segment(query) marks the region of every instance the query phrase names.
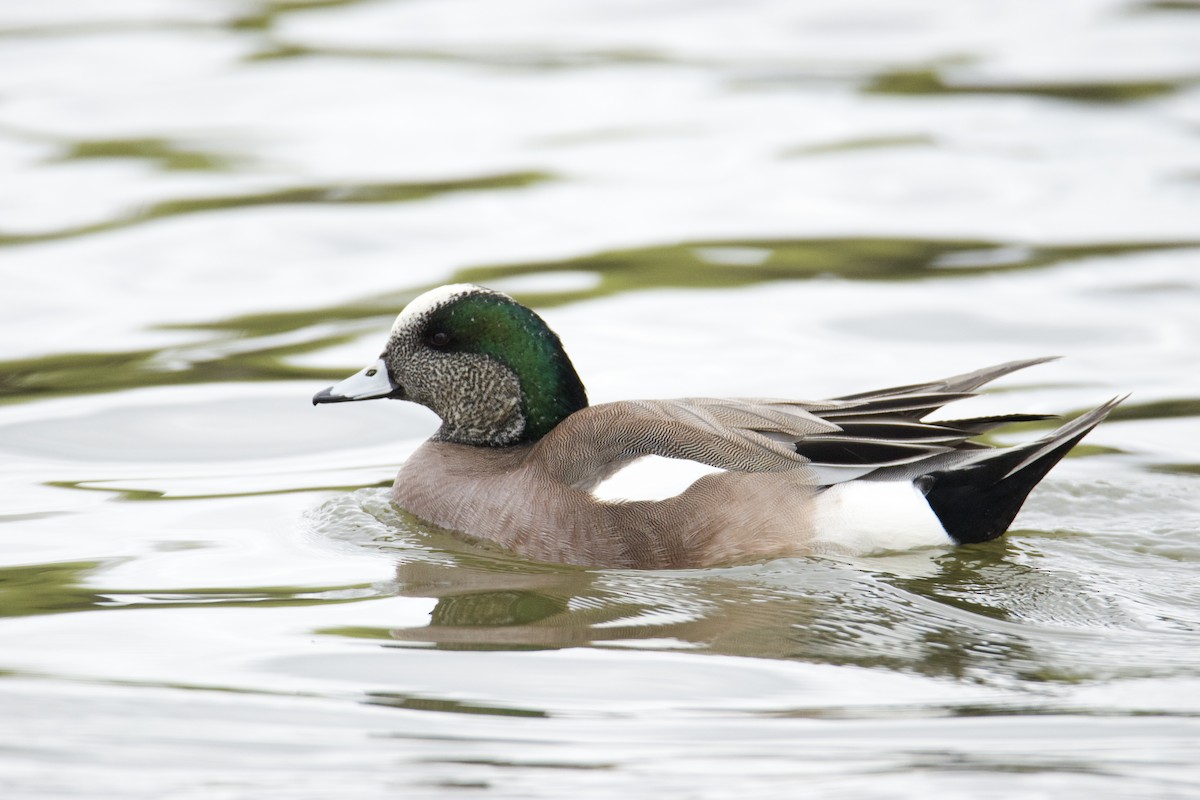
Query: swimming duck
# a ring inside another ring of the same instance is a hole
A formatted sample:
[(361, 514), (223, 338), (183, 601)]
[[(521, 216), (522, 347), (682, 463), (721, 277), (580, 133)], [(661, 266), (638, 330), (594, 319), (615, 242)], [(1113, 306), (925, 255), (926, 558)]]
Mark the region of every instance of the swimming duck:
[[(443, 424), (404, 464), (394, 481), (393, 500), (400, 508), (434, 525), (498, 544), (531, 559), (598, 567), (639, 568), (690, 568), (813, 553), (865, 554), (876, 551), (983, 542), (1003, 535), (1032, 489), (1059, 460), (1124, 398), (1115, 398), (1033, 442), (999, 450), (974, 441), (972, 437), (1006, 423), (1047, 419), (1045, 415), (1020, 414), (925, 422), (925, 416), (996, 378), (1051, 359), (1015, 361), (936, 381), (855, 394), (824, 401), (694, 398), (589, 404), (583, 385), (558, 337), (536, 313), (499, 291), (460, 283), (431, 290), (409, 303), (397, 317), (382, 355), (367, 368), (313, 396), (313, 405), (383, 398), (407, 400), (429, 407)], [(598, 485), (645, 455), (693, 461), (715, 468), (672, 498), (613, 502), (596, 496)]]

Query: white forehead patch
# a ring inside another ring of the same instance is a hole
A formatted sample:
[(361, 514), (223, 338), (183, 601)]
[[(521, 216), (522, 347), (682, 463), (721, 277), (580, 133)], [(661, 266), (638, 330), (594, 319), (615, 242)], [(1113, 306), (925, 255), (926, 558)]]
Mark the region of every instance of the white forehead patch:
[(457, 297), (467, 294), (490, 291), (476, 285), (463, 283), (442, 286), (423, 293), (408, 303), (396, 319), (391, 329), (391, 336), (410, 324), (414, 320)]

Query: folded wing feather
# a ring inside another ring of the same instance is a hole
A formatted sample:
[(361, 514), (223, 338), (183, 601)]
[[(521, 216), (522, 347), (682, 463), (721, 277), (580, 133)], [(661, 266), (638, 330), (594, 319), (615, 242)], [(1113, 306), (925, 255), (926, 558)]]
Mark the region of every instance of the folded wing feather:
[(570, 416), (540, 441), (531, 455), (553, 474), (576, 488), (589, 490), (637, 458), (651, 455), (699, 462), (719, 469), (744, 472), (796, 471), (810, 485), (827, 485), (866, 476), (876, 471), (921, 474), (923, 461), (934, 465), (987, 446), (969, 440), (977, 434), (1008, 422), (1044, 419), (1044, 415), (1013, 415), (924, 423), (920, 419), (951, 401), (973, 396), (973, 389), (1000, 376), (1050, 359), (1034, 359), (1007, 363), (934, 382), (880, 390), (819, 402), (748, 398), (734, 399), (693, 398), (617, 402), (588, 407)]

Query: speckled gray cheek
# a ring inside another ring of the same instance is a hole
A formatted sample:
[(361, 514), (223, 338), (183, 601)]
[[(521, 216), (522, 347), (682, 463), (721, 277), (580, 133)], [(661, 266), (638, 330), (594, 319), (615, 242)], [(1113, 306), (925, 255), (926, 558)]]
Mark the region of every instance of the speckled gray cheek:
[(455, 358), (441, 359), (431, 373), (435, 381), (434, 394), (439, 400), (439, 407), (434, 409), (444, 421), (435, 438), (440, 440), (479, 445), (502, 446), (514, 443), (523, 435), (526, 423), (521, 404), (521, 388), (515, 373), (488, 357), (477, 354), (458, 354)]
[(521, 404), (521, 388), (517, 376), (509, 369), (493, 359), (481, 354), (437, 351), (422, 346), (413, 338), (400, 335), (390, 339), (384, 357), (394, 381), (403, 387), (406, 399), (428, 407), (442, 419), (443, 425), (434, 437), (438, 440), (489, 446), (500, 446), (513, 443), (523, 435), (526, 423)]

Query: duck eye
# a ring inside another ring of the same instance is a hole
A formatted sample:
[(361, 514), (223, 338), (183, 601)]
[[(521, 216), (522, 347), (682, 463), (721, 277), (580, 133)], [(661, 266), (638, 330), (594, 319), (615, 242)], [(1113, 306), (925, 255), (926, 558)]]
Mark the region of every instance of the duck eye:
[(430, 344), (437, 347), (443, 347), (450, 343), (450, 335), (444, 331), (436, 331), (430, 335), (429, 340)]

